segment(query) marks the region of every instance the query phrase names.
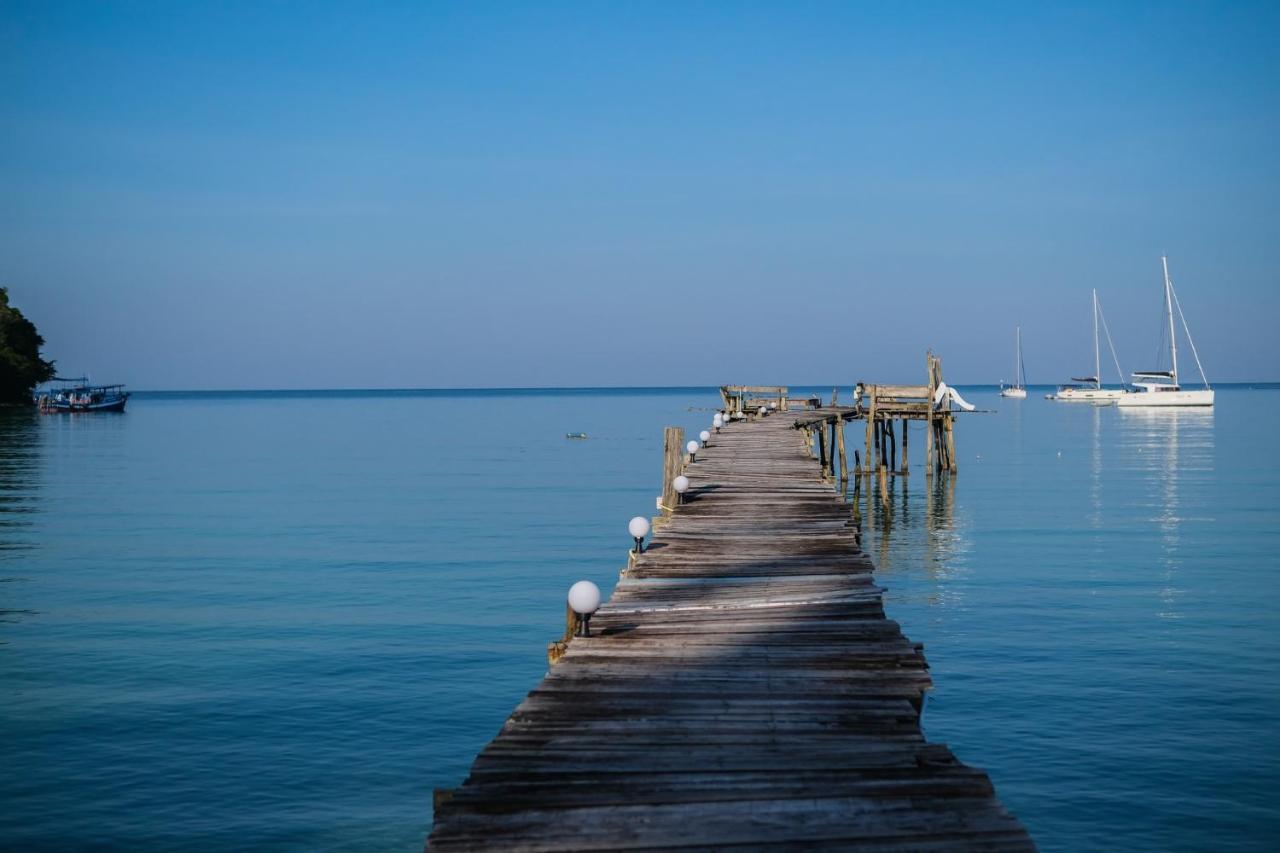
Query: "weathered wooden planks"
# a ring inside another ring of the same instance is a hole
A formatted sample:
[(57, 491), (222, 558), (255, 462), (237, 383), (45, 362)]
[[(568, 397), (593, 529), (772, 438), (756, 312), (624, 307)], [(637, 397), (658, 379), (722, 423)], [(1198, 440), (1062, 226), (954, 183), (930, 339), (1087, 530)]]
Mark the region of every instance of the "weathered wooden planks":
[(451, 798), (440, 798), (429, 847), (440, 850), (721, 849), (728, 846), (882, 850), (1031, 849), (1030, 837), (997, 801), (986, 773), (961, 764), (945, 746), (925, 742), (918, 716), (930, 679), (923, 654), (886, 615), (870, 562), (857, 548), (850, 510), (820, 478), (820, 460), (807, 455), (791, 419), (779, 415), (723, 429), (686, 470), (693, 487), (592, 620), (593, 637), (572, 639), (560, 661), (514, 712)]

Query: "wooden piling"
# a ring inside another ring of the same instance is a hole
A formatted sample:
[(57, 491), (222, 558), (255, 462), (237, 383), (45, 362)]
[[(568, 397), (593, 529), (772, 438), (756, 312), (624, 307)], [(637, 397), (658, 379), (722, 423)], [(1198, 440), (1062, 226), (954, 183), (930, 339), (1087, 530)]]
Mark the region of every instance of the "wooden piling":
[(842, 418), (837, 417), (835, 426), (837, 435), (840, 460), (840, 482), (842, 486), (848, 482), (849, 474), (848, 469), (846, 447), (844, 433), (844, 422)]
[(935, 375), (933, 354), (930, 350), (927, 354), (927, 400), (928, 412), (925, 419), (926, 427), (926, 453), (927, 457), (925, 471), (927, 477), (932, 477), (934, 473), (935, 461), (934, 397), (937, 388)]
[(946, 443), (948, 466), (948, 471), (955, 474), (958, 470), (955, 451), (954, 432), (953, 427), (954, 417), (948, 413), (944, 417), (944, 424)]
[(867, 470), (873, 470), (877, 462), (874, 453), (876, 410), (876, 386), (867, 386), (867, 391), (869, 398), (868, 408), (865, 417), (866, 424), (865, 457), (864, 457)]
[(885, 429), (889, 447), (888, 464), (889, 471), (896, 471), (897, 461), (897, 452), (896, 437), (894, 429), (894, 421), (890, 419), (885, 422)]
[(838, 452), (837, 439), (837, 423), (838, 417), (831, 421), (829, 427), (829, 444), (831, 452), (830, 467), (830, 473), (833, 481), (836, 475), (836, 465)]
[(901, 421), (902, 435), (902, 465), (899, 473), (905, 476), (909, 475), (908, 454), (909, 446), (909, 420), (905, 418)]
[(684, 427), (669, 426), (664, 429), (664, 452), (662, 494), (662, 513), (669, 516), (676, 505), (678, 497), (673, 485), (674, 478), (680, 474), (683, 467), (684, 447)]

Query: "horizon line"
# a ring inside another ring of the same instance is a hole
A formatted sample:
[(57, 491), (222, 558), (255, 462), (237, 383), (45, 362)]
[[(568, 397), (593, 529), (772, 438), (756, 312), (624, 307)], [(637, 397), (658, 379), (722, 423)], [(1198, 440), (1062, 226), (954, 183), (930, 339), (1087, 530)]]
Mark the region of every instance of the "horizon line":
[[(692, 384), (688, 385), (577, 385), (475, 386), (402, 386), (342, 387), (303, 386), (295, 387), (144, 388), (129, 392), (140, 394), (168, 394), (191, 393), (217, 394), (240, 393), (319, 393), (466, 392), (580, 391), (691, 391), (718, 390), (721, 386), (717, 384)], [(835, 388), (852, 388), (856, 383), (806, 383), (789, 383), (783, 387), (802, 389)], [(1224, 380), (1213, 383), (1214, 387), (1228, 385), (1280, 385), (1280, 380), (1251, 379), (1247, 380)], [(1000, 387), (1003, 382), (974, 382), (962, 381), (953, 383), (957, 387)], [(1056, 388), (1062, 383), (1028, 383), (1026, 387)]]

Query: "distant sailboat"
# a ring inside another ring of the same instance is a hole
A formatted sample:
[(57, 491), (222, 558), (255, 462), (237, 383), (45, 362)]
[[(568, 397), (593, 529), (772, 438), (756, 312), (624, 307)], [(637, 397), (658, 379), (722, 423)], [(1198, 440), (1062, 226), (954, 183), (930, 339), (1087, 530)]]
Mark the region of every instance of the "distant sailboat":
[(1124, 382), (1123, 377), (1113, 343), (1098, 301), (1096, 288), (1093, 292), (1093, 319), (1095, 362), (1095, 370), (1092, 376), (1082, 377), (1072, 377), (1072, 381), (1079, 384), (1065, 384), (1060, 386), (1050, 399), (1062, 401), (1112, 402), (1129, 393), (1126, 389), (1111, 389), (1103, 388), (1101, 382), (1099, 336), (1099, 318), (1102, 317), (1102, 323), (1120, 382)]
[(1015, 380), (1012, 386), (1006, 387), (1002, 385), (1000, 393), (1002, 397), (1024, 399), (1027, 395), (1025, 384), (1025, 371), (1022, 354), (1020, 331), (1020, 325), (1016, 329), (1015, 360)]
[[(1164, 275), (1165, 303), (1168, 325), (1172, 369), (1168, 371), (1144, 371), (1134, 373), (1133, 385), (1139, 390), (1124, 395), (1115, 402), (1121, 407), (1163, 407), (1212, 406), (1214, 402), (1214, 392), (1208, 383), (1168, 273), (1167, 257), (1162, 257)], [(1179, 386), (1176, 333), (1174, 318), (1175, 307), (1180, 318), (1204, 385), (1204, 389), (1186, 390)]]

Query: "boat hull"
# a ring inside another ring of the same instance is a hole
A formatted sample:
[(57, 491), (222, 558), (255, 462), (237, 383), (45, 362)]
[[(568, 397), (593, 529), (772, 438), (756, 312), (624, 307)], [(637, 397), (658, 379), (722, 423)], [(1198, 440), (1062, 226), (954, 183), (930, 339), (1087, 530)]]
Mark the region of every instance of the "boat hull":
[(1117, 389), (1084, 389), (1071, 388), (1067, 389), (1061, 389), (1049, 398), (1057, 401), (1074, 402), (1111, 402), (1116, 401), (1128, 395), (1128, 391)]
[(1025, 399), (1027, 396), (1025, 389), (1005, 389), (1000, 392), (1001, 396), (1006, 398)]
[(1210, 389), (1198, 390), (1154, 391), (1139, 392), (1127, 394), (1116, 401), (1116, 406), (1125, 408), (1182, 407), (1209, 407), (1214, 405), (1214, 391)]
[(52, 413), (65, 413), (69, 414), (84, 413), (115, 412), (123, 412), (127, 401), (127, 397), (98, 403), (80, 404), (54, 403), (48, 404), (44, 411)]

